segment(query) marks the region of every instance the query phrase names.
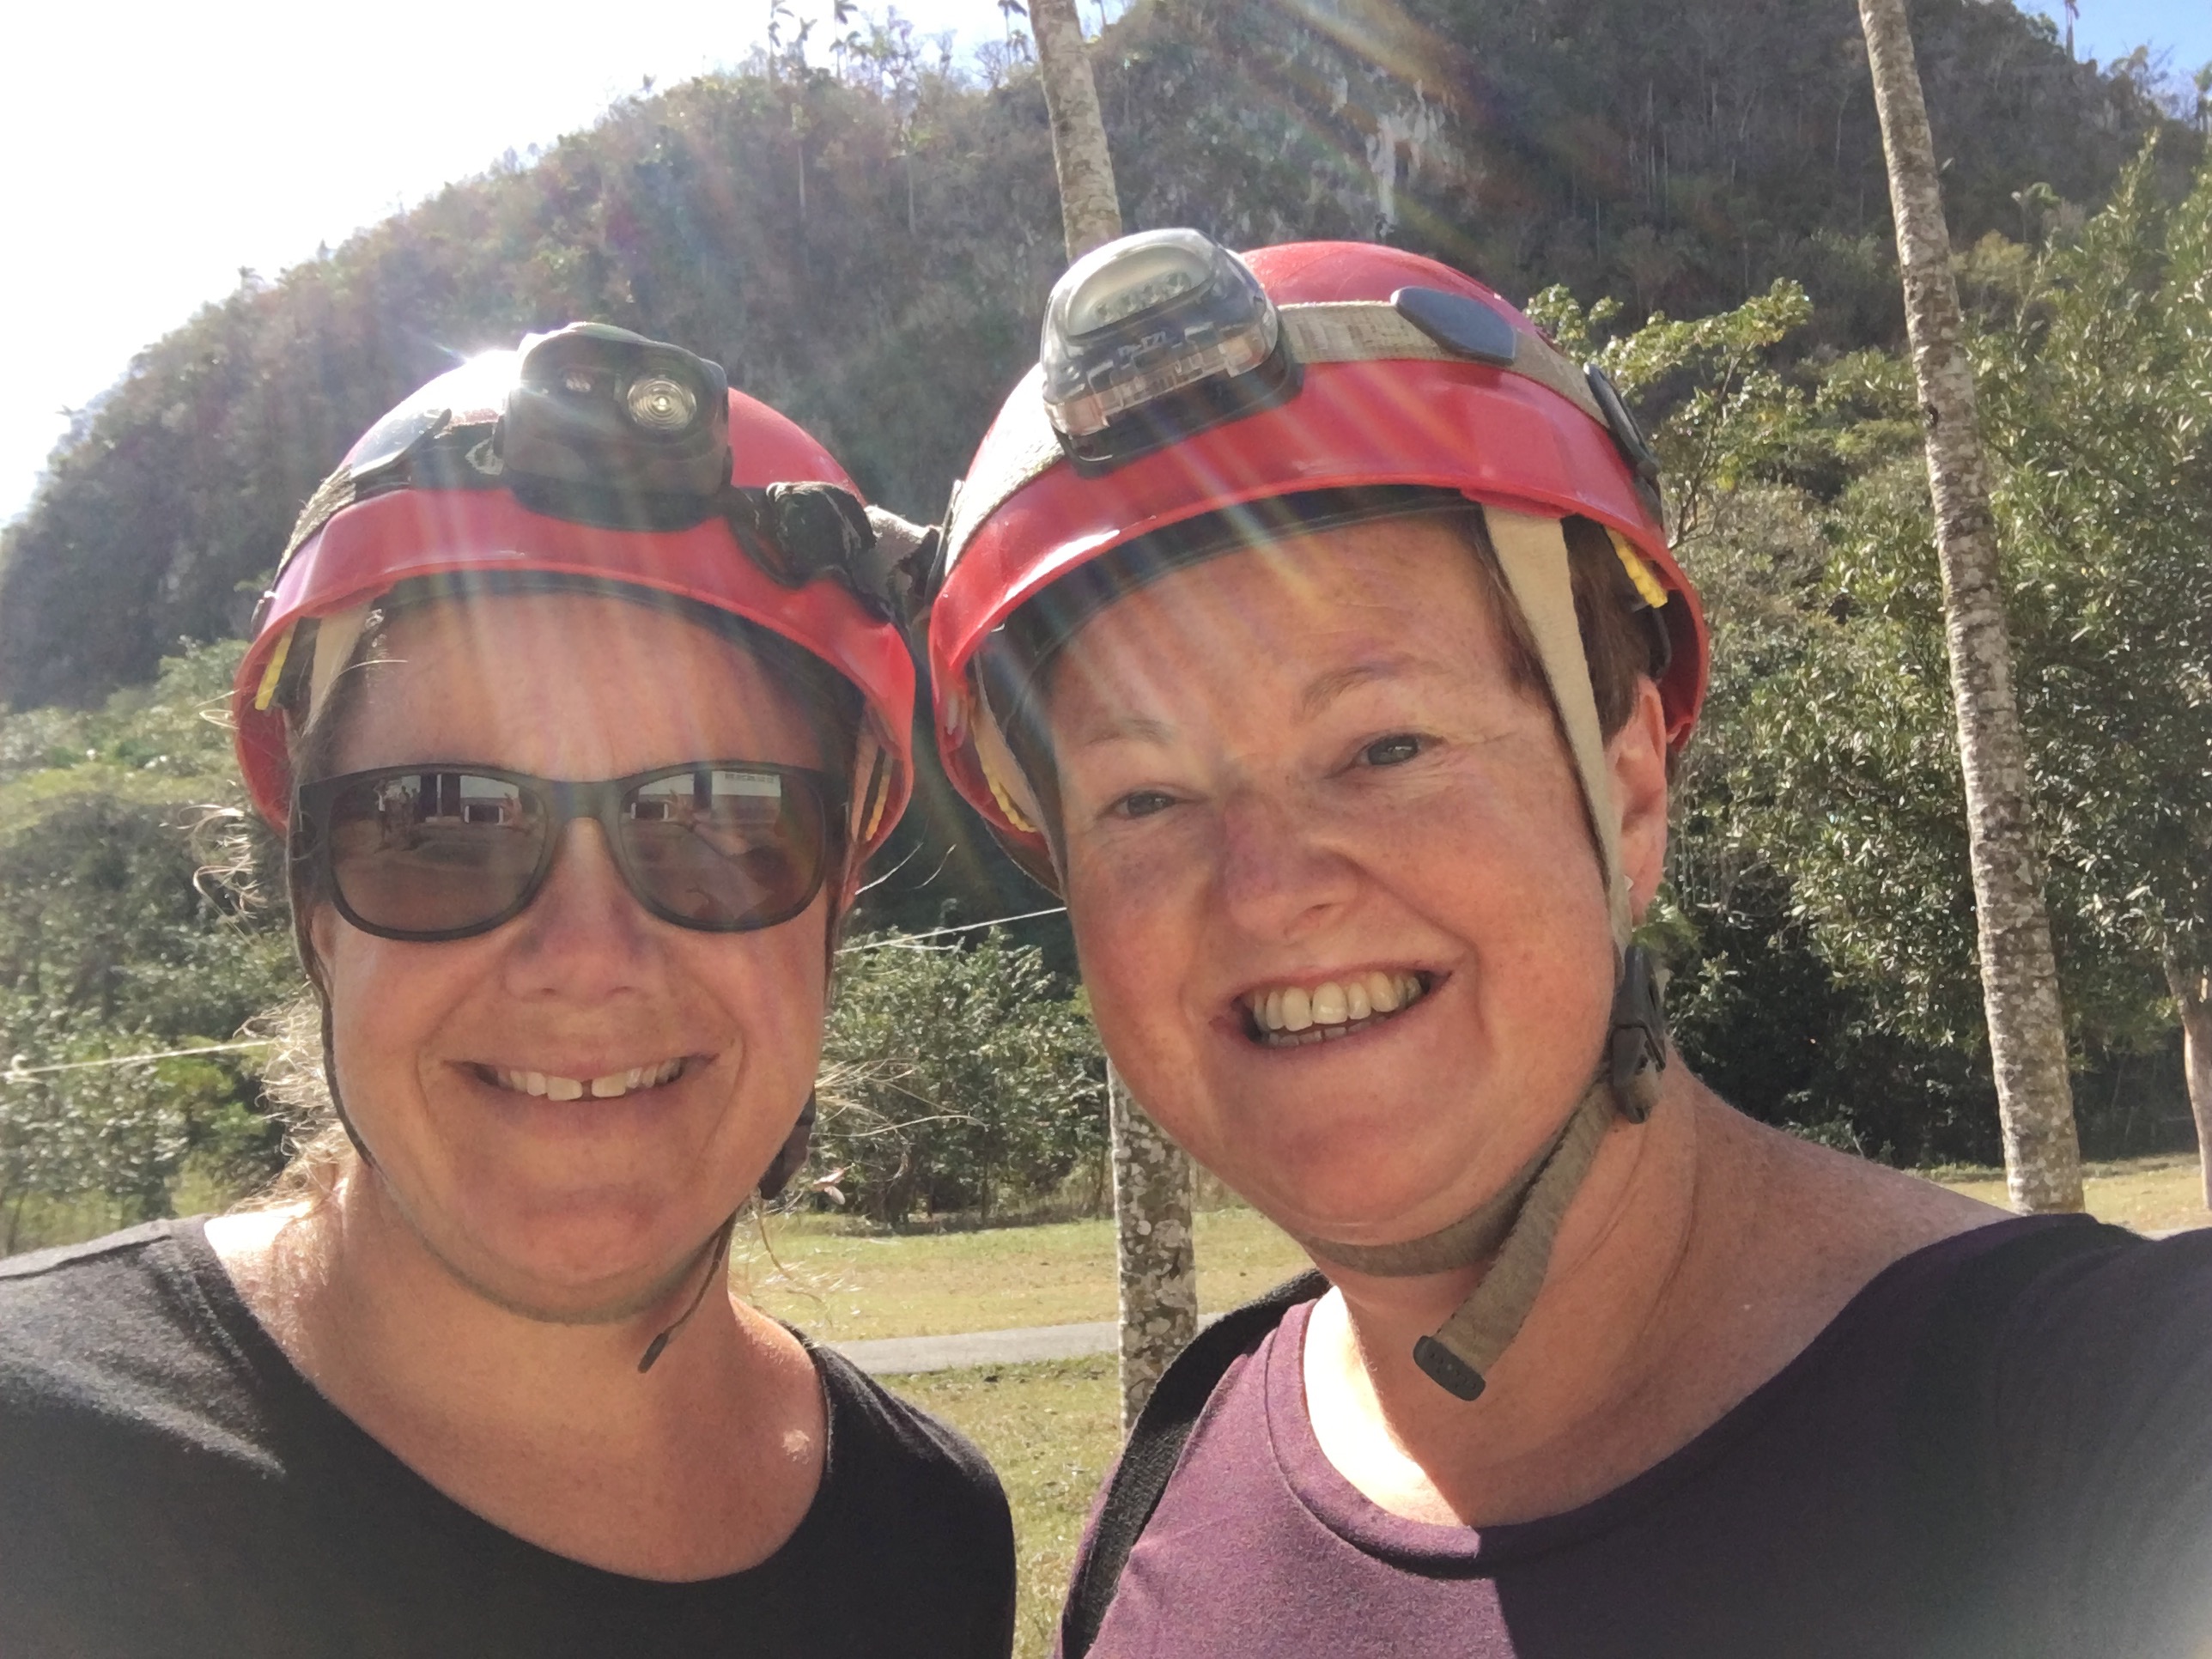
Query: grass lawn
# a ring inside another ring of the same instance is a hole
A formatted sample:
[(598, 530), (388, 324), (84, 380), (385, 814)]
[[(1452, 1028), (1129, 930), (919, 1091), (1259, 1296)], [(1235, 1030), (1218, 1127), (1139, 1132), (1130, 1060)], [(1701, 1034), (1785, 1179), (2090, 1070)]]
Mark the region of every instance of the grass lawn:
[[(2090, 1163), (2085, 1166), (2085, 1194), (2087, 1210), (2100, 1219), (2148, 1233), (2212, 1226), (2212, 1214), (2204, 1206), (2199, 1161), (2193, 1154), (2168, 1154), (2106, 1163)], [(2005, 1180), (2002, 1170), (1954, 1168), (1921, 1172), (1946, 1186), (2002, 1207), (2007, 1204)]]
[[(793, 1217), (770, 1221), (766, 1236), (740, 1235), (734, 1251), (736, 1282), (762, 1307), (829, 1340), (931, 1334), (1109, 1320), (1116, 1316), (1112, 1224), (1104, 1219), (972, 1231), (882, 1234), (859, 1231), (836, 1218)], [(1199, 1212), (1195, 1224), (1201, 1310), (1210, 1312), (1233, 1307), (1306, 1267), (1308, 1261), (1285, 1234), (1249, 1209), (1224, 1208)], [(2210, 1225), (2194, 1156), (2167, 1155), (2088, 1166), (2087, 1186), (2089, 1209), (2101, 1218), (2148, 1231)], [(1974, 1167), (1924, 1172), (1943, 1184), (2001, 1206), (2006, 1200), (2002, 1171)]]
[[(733, 1249), (735, 1281), (759, 1306), (828, 1340), (848, 1340), (1112, 1320), (1117, 1313), (1112, 1223), (1103, 1219), (969, 1231), (889, 1235), (854, 1231), (834, 1218), (796, 1217), (770, 1220), (766, 1237), (740, 1232)], [(1249, 1209), (1200, 1212), (1194, 1226), (1202, 1311), (1231, 1308), (1304, 1269), (1309, 1262), (1286, 1236)]]
[(892, 1389), (960, 1429), (977, 1443), (995, 1467), (1008, 1494), (1016, 1534), (1018, 1606), (1015, 1652), (1022, 1659), (1042, 1659), (1050, 1653), (1062, 1598), (1089, 1504), (1120, 1445), (1115, 1360), (1103, 1357), (1025, 1365), (945, 1372), (888, 1379)]

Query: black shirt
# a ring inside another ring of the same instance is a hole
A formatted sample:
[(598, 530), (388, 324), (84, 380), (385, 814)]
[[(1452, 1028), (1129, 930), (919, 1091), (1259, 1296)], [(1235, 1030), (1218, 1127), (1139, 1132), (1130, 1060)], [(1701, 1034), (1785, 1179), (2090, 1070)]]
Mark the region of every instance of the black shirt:
[(995, 1475), (965, 1439), (884, 1391), (834, 1352), (811, 1351), (825, 1389), (829, 1431), (820, 1489), (794, 1534), (765, 1563), (720, 1578), (678, 1584), (630, 1577), (555, 1555), (499, 1528), (434, 1489), (328, 1402), (292, 1367), (238, 1297), (198, 1222), (166, 1222), (0, 1264), (0, 1653), (12, 1659), (65, 1656), (565, 1656), (569, 1654), (1004, 1656), (1011, 1649), (1014, 1575), (1010, 1514)]

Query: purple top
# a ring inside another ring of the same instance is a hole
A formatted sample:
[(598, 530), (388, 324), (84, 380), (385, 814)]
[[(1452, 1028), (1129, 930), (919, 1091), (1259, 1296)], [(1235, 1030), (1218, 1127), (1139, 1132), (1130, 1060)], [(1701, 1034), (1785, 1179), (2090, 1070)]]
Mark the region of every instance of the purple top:
[[(2001, 1224), (1923, 1249), (1878, 1274), (1794, 1360), (1691, 1443), (1603, 1498), (1550, 1518), (1477, 1529), (1413, 1522), (1389, 1515), (1361, 1495), (1325, 1458), (1306, 1413), (1301, 1356), (1311, 1304), (1296, 1306), (1218, 1384), (1125, 1571), (1092, 1659), (1194, 1659), (1217, 1655), (1565, 1659), (1936, 1654), (1959, 1650), (1939, 1630), (1905, 1451), (1902, 1409), (1931, 1308), (1954, 1272), (1998, 1240), (2046, 1221)], [(2007, 1594), (2039, 1650), (2074, 1656), (2203, 1652), (2212, 1618), (2212, 1231), (2074, 1261), (2036, 1279), (2003, 1323), (1993, 1418)]]

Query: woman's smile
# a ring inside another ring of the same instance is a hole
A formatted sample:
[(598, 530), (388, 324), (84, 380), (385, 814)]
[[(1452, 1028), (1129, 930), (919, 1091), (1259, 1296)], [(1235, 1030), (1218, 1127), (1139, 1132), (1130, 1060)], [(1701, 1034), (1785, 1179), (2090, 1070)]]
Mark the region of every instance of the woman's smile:
[(1376, 1029), (1408, 1012), (1434, 988), (1436, 975), (1416, 969), (1347, 969), (1332, 976), (1283, 982), (1255, 988), (1238, 999), (1248, 1040), (1271, 1050), (1301, 1048), (1343, 1040)]
[(562, 1102), (575, 1101), (587, 1096), (598, 1099), (615, 1098), (672, 1083), (683, 1075), (691, 1057), (681, 1054), (663, 1060), (614, 1069), (585, 1079), (539, 1069), (477, 1064), (471, 1067), (481, 1079), (513, 1092)]
[[(722, 933), (682, 927), (646, 911), (622, 874), (603, 826), (586, 819), (562, 829), (550, 868), (526, 908), (486, 933), (437, 942), (380, 938), (319, 912), (319, 942), (333, 998), (334, 1048), (355, 1128), (439, 1257), (510, 1304), (563, 1313), (626, 1301), (678, 1268), (738, 1203), (782, 1142), (813, 1078), (823, 997), (823, 897), (804, 916), (765, 929)], [(748, 654), (702, 629), (614, 599), (543, 594), (499, 598), (473, 611), (434, 606), (402, 615), (359, 693), (337, 764), (346, 770), (407, 765), (422, 754), (468, 757), (545, 778), (620, 777), (708, 751), (798, 767), (820, 759), (800, 708)], [(612, 681), (669, 686), (670, 696), (647, 705), (614, 704), (563, 666), (585, 639)], [(510, 651), (492, 671), (477, 648), (481, 617), (495, 615)]]

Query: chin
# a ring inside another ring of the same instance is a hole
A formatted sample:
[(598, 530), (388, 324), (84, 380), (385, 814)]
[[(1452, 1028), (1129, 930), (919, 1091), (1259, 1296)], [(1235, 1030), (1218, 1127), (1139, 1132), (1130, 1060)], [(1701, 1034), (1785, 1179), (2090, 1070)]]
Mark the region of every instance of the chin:
[(730, 1213), (726, 1208), (703, 1220), (708, 1207), (697, 1200), (653, 1199), (624, 1193), (479, 1210), (449, 1249), (435, 1238), (427, 1240), (447, 1268), (482, 1296), (526, 1316), (562, 1322), (601, 1322), (630, 1317), (665, 1299), (695, 1266), (701, 1245)]
[(1214, 1144), (1203, 1149), (1200, 1159), (1263, 1212), (1293, 1232), (1356, 1243), (1391, 1242), (1419, 1236), (1457, 1219), (1510, 1176), (1525, 1153), (1506, 1153), (1493, 1134), (1476, 1133), (1465, 1122), (1438, 1122), (1432, 1094), (1428, 1106), (1399, 1108), (1371, 1099), (1360, 1109), (1347, 1109), (1340, 1099), (1302, 1106), (1260, 1098), (1220, 1119)]
[(1419, 1236), (1448, 1224), (1480, 1200), (1479, 1192), (1461, 1202), (1440, 1178), (1466, 1169), (1473, 1159), (1410, 1167), (1408, 1159), (1378, 1152), (1365, 1156), (1274, 1163), (1223, 1177), (1278, 1223), (1296, 1234), (1358, 1243), (1387, 1243)]

